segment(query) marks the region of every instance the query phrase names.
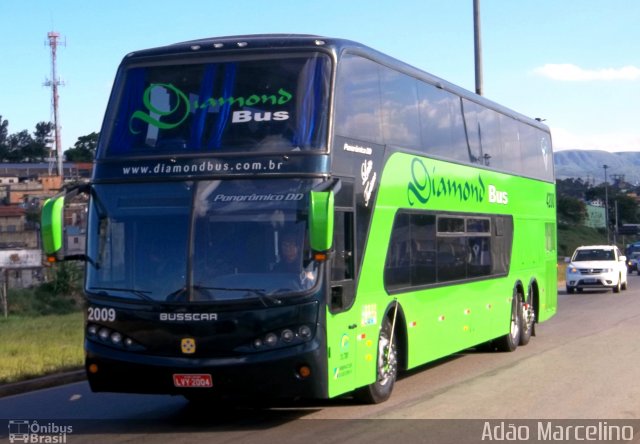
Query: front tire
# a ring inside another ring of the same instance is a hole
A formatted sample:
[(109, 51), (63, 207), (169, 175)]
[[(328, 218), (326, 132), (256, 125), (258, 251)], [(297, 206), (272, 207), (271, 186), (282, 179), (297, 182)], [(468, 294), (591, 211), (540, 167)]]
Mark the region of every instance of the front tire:
[(355, 391), (355, 397), (358, 401), (369, 404), (376, 404), (386, 401), (391, 395), (397, 376), (398, 368), (397, 339), (393, 333), (391, 323), (389, 319), (385, 318), (380, 331), (378, 343), (378, 352), (376, 370), (376, 381)]
[(614, 293), (620, 293), (621, 289), (621, 278), (619, 275), (618, 280), (616, 286), (615, 285), (612, 289)]

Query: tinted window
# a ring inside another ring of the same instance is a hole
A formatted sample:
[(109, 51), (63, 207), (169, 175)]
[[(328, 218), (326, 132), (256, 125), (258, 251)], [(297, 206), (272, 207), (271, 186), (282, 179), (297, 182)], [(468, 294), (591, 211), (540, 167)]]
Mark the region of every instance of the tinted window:
[(480, 137), (480, 154), (479, 164), (487, 166), (494, 166), (494, 159), (499, 161), (503, 153), (503, 148), (500, 123), (500, 114), (488, 108), (478, 107), (478, 120), (481, 128)]
[(389, 144), (399, 145), (405, 147), (417, 148), (421, 145), (420, 134), (416, 80), (413, 78), (382, 66), (380, 72), (381, 76), (380, 83), (383, 124), (383, 134), (385, 141)]
[[(502, 137), (503, 147), (501, 155), (497, 160), (495, 166), (506, 170), (514, 171), (515, 173), (522, 174), (526, 172), (526, 168), (523, 167), (521, 155), (520, 132), (521, 125), (516, 120), (504, 115), (500, 115), (500, 126)], [(533, 171), (529, 172), (530, 176)]]
[(330, 61), (327, 56), (316, 54), (254, 60), (216, 61), (205, 63), (171, 63), (126, 68), (120, 73), (114, 94), (113, 106), (107, 113), (105, 146), (100, 146), (100, 156), (140, 155), (166, 153), (233, 151), (285, 151), (323, 148), (325, 144), (328, 110), (328, 90), (330, 74)]
[(521, 153), (526, 174), (538, 178), (546, 180), (553, 180), (554, 174), (554, 170), (553, 159), (551, 149), (551, 143), (546, 133), (543, 133), (528, 125), (520, 123), (521, 145)]
[[(423, 150), (428, 154), (432, 154), (447, 158), (463, 161), (467, 161), (468, 157), (462, 124), (459, 109), (459, 99), (452, 94), (427, 83), (419, 82), (418, 87), (420, 123)], [(457, 128), (455, 140), (460, 143), (454, 144), (454, 132)]]
[(553, 163), (550, 140), (547, 133), (494, 110), (430, 84), (358, 56), (348, 54), (342, 58), (337, 77), (335, 115), (335, 131), (337, 135), (378, 143), (416, 149), (426, 154), (464, 163), (490, 167), (521, 175), (553, 181)]
[(336, 86), (335, 123), (335, 133), (342, 136), (379, 143), (383, 143), (381, 127), (382, 111), (381, 113), (378, 64), (367, 59), (352, 55), (346, 55), (342, 59), (337, 76)]
[(482, 153), (482, 130), (478, 116), (480, 108), (478, 105), (465, 99), (462, 99), (464, 115), (464, 123), (466, 131), (466, 137), (468, 148), (468, 157), (467, 161), (473, 163), (481, 163)]
[(392, 292), (426, 285), (508, 274), (511, 253), (512, 237), (512, 220), (510, 216), (494, 216), (436, 215), (429, 212), (408, 212), (400, 211), (396, 216), (392, 230), (385, 266), (384, 279), (387, 290)]

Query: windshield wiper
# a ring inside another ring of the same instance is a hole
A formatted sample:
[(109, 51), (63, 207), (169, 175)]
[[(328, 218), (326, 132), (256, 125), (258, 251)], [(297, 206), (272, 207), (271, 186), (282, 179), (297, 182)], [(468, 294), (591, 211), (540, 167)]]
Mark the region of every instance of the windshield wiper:
[(258, 296), (258, 297), (265, 307), (269, 305), (265, 302), (269, 301), (277, 306), (283, 302), (281, 300), (275, 297), (271, 293), (267, 293), (265, 290), (259, 289), (241, 289), (248, 292), (248, 294), (254, 294)]
[(246, 292), (250, 295), (256, 295), (263, 305), (268, 306), (267, 301), (268, 301), (276, 305), (282, 304), (281, 300), (268, 293), (264, 289), (242, 288), (216, 287), (194, 285), (193, 289), (214, 290), (226, 291), (241, 292)]
[(130, 293), (134, 295), (143, 300), (150, 301), (148, 302), (158, 303), (158, 301), (154, 299), (147, 295), (153, 292), (150, 291), (124, 288), (110, 287), (92, 287), (88, 289), (89, 291), (98, 290), (103, 290), (96, 292), (100, 295), (105, 296), (112, 296), (106, 292), (109, 291), (118, 291)]

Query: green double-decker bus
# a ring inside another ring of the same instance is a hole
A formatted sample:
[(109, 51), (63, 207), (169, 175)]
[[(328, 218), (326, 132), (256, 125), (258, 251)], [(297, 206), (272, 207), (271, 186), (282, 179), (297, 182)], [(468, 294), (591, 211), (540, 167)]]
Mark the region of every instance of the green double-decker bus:
[(555, 314), (557, 303), (555, 187), (550, 133), (546, 126), (360, 44), (345, 40), (303, 35), (255, 35), (198, 40), (127, 54), (118, 70), (101, 133), (91, 183), (48, 200), (42, 210), (43, 244), (48, 255), (65, 260), (62, 233), (64, 198), (74, 191), (89, 193), (85, 285), (87, 303), (85, 344), (87, 377), (93, 391), (182, 394), (191, 399), (250, 396), (300, 398), (329, 398), (352, 393), (364, 402), (381, 402), (389, 397), (399, 372), (474, 346), (511, 351), (528, 343), (538, 324)]

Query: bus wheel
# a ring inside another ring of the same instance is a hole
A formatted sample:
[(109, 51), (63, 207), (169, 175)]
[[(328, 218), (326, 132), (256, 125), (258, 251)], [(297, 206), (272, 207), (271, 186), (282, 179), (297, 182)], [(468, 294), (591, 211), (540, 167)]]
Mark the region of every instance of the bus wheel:
[(358, 401), (369, 404), (376, 404), (386, 401), (390, 396), (397, 376), (398, 368), (398, 364), (397, 347), (396, 342), (397, 338), (393, 335), (391, 323), (389, 319), (385, 318), (379, 335), (377, 363), (376, 370), (377, 376), (375, 382), (369, 385), (356, 390), (355, 397)]
[(526, 301), (522, 306), (521, 313), (522, 317), (521, 320), (521, 324), (522, 328), (520, 336), (519, 345), (527, 345), (530, 340), (534, 330), (535, 316), (535, 311), (532, 302), (532, 293), (533, 289), (530, 289), (529, 294)]
[(511, 352), (515, 350), (519, 344), (522, 331), (522, 308), (521, 295), (517, 292), (515, 292), (512, 301), (512, 306), (510, 320), (510, 330), (506, 335), (496, 340), (496, 345), (498, 350), (507, 352)]

